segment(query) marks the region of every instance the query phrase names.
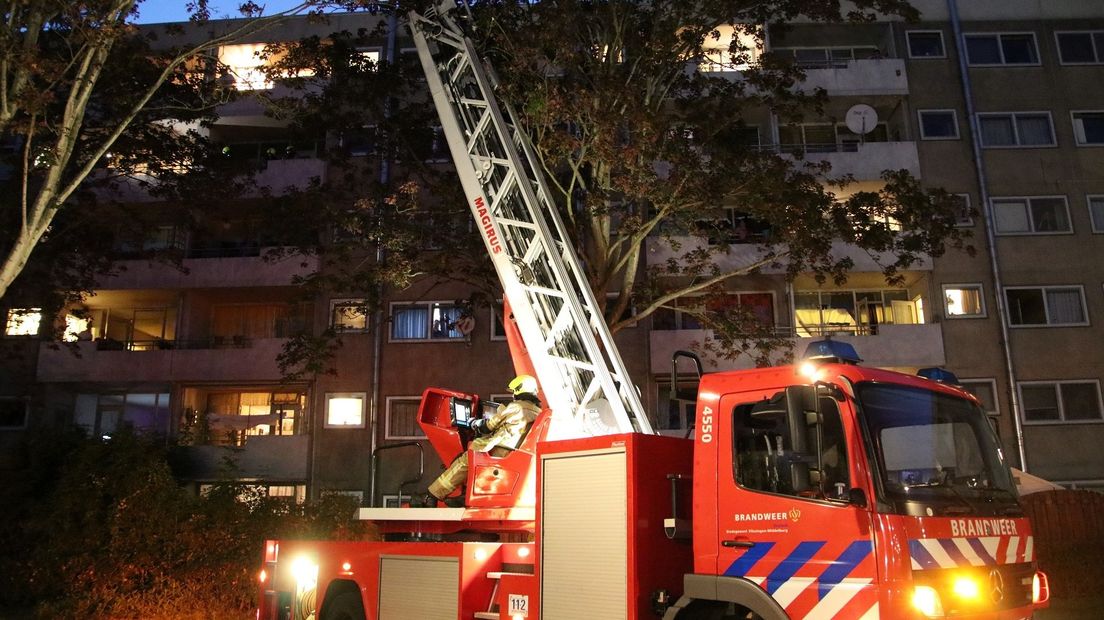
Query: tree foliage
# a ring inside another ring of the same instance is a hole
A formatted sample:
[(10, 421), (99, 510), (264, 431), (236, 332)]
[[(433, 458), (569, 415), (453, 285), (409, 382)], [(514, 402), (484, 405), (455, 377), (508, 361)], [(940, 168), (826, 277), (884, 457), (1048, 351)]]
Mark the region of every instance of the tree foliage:
[[(751, 313), (720, 301), (728, 281), (772, 267), (792, 278), (805, 273), (840, 285), (854, 265), (846, 250), (868, 254), (882, 269), (888, 284), (900, 284), (903, 272), (950, 247), (970, 249), (955, 222), (954, 201), (943, 191), (926, 189), (905, 170), (887, 170), (878, 189), (779, 149), (744, 140), (748, 128), (768, 112), (787, 122), (824, 116), (826, 93), (801, 90), (802, 69), (779, 57), (760, 53), (766, 32), (779, 33), (794, 19), (828, 22), (866, 22), (878, 13), (914, 19), (917, 12), (903, 0), (862, 0), (844, 9), (837, 0), (761, 0), (685, 2), (581, 1), (490, 2), (474, 4), (473, 36), (500, 77), (499, 96), (513, 106), (534, 143), (591, 284), (614, 332), (662, 309), (679, 306), (716, 332), (723, 349), (752, 354), (754, 340), (768, 355), (783, 345)], [(386, 183), (377, 177), (359, 185), (362, 200), (347, 195), (334, 221), (352, 221), (369, 244), (379, 238), (389, 245), (386, 263), (348, 261), (337, 243), (329, 248), (339, 268), (321, 271), (310, 283), (334, 290), (365, 290), (362, 266), (372, 263), (372, 281), (404, 283), (417, 275), (470, 282), (484, 300), (494, 298), (497, 283), (476, 235), (464, 223), (468, 217), (451, 171), (417, 152), (436, 120), (417, 67), (404, 60), (365, 65), (355, 51), (373, 34), (360, 32), (298, 42), (283, 56), (284, 62), (318, 68), (306, 96), (277, 102), (276, 109), (298, 125), (345, 135), (359, 127), (373, 127), (376, 158), (397, 161)], [(733, 211), (757, 227), (758, 257), (739, 268), (721, 267), (732, 250)], [(726, 43), (722, 62), (742, 68), (738, 74), (693, 70), (720, 41)], [(667, 246), (671, 259), (659, 262), (645, 260), (649, 243)], [(690, 295), (702, 296), (695, 306), (684, 302)], [(728, 44), (721, 33), (736, 32)]]
[(3, 484), (3, 500), (11, 509), (0, 542), (6, 551), (0, 560), (0, 599), (7, 609), (33, 606), (38, 617), (133, 618), (245, 618), (257, 602), (256, 576), (265, 539), (287, 537), (310, 539), (370, 539), (373, 534), (354, 518), (355, 506), (350, 498), (334, 496), (313, 504), (297, 505), (280, 498), (268, 498), (234, 482), (218, 483), (207, 495), (198, 496), (179, 485), (173, 477), (171, 453), (163, 442), (121, 433), (106, 441), (56, 433), (34, 438), (25, 448), (24, 465)]

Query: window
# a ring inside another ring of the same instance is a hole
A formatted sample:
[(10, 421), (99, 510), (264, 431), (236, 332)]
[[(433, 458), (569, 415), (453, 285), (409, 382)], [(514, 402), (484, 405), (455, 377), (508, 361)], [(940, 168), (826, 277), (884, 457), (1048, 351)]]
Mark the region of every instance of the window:
[(417, 416), (421, 400), (417, 397), (387, 397), (386, 402), (386, 439), (420, 439), (426, 437), (419, 424)]
[(368, 311), (365, 299), (340, 299), (331, 301), (331, 326), (338, 331), (366, 331), (368, 327)]
[(506, 328), (501, 315), (503, 314), (504, 308), (501, 298), (494, 307), (489, 308), (491, 330), (490, 328), (490, 340), (506, 340)]
[(1005, 292), (1011, 326), (1065, 326), (1088, 325), (1087, 316), (1084, 301), (1083, 289), (1079, 286), (1051, 286), (1049, 287), (1014, 287), (1006, 288)]
[(970, 196), (965, 192), (960, 194), (953, 194), (950, 198), (956, 202), (956, 207), (955, 211), (956, 215), (956, 227), (970, 227), (974, 224), (971, 211)]
[(1072, 230), (1065, 197), (1030, 197), (1026, 198), (992, 198), (996, 234), (1039, 234), (1070, 233)]
[(1104, 233), (1104, 195), (1089, 195), (1087, 199), (1092, 225), (1092, 229), (1094, 233)]
[(796, 335), (800, 337), (816, 337), (826, 334), (875, 334), (880, 324), (915, 324), (923, 322), (923, 311), (919, 298), (912, 299), (907, 289), (886, 289), (882, 290), (849, 290), (797, 291), (794, 296)]
[[(721, 312), (727, 308), (742, 307), (752, 315), (762, 327), (772, 328), (775, 324), (774, 298), (771, 292), (742, 292), (740, 293), (727, 293), (722, 297), (713, 298), (708, 303), (707, 310)], [(702, 296), (687, 296), (674, 301), (674, 309), (664, 308), (654, 313), (652, 328), (656, 330), (679, 330), (706, 329), (694, 314), (702, 309)]]
[(1024, 419), (1029, 422), (1075, 422), (1098, 421), (1102, 420), (1099, 386), (1098, 381), (1058, 381), (1056, 382), (1022, 382), (1018, 385), (1023, 405)]
[(945, 52), (942, 31), (918, 31), (907, 31), (906, 35), (909, 53), (909, 58), (945, 58)]
[(326, 405), (325, 428), (363, 428), (365, 425), (366, 393), (362, 392), (350, 392), (346, 393), (326, 393)]
[(947, 318), (980, 318), (986, 316), (986, 310), (984, 301), (982, 284), (946, 284), (942, 286), (944, 299)]
[(1097, 145), (1104, 145), (1104, 111), (1084, 111), (1080, 112), (1072, 112), (1073, 127), (1076, 144), (1080, 146)]
[(248, 303), (244, 304), (216, 304), (212, 306), (211, 335), (216, 345), (222, 345), (228, 342), (245, 342), (249, 339), (257, 339), (287, 337), (305, 327), (305, 321), (292, 312), (293, 306), (286, 303)]
[(1034, 33), (964, 34), (966, 51), (969, 64), (974, 66), (997, 65), (1036, 65), (1040, 63)]
[(458, 323), (463, 316), (461, 306), (449, 303), (433, 302), (421, 302), (417, 303), (392, 303), (391, 308), (391, 341), (420, 341), (463, 340), (466, 336), (459, 330)]
[(1057, 32), (1056, 36), (1061, 64), (1095, 64), (1104, 62), (1104, 31), (1083, 31), (1079, 32)]
[(299, 434), (302, 430), (300, 421), (306, 408), (306, 395), (301, 392), (290, 391), (286, 392), (233, 390), (209, 391), (199, 388), (187, 388), (181, 396), (185, 414), (182, 433), (186, 433), (192, 442), (199, 445), (244, 446), (252, 436), (287, 436)]
[(29, 402), (23, 399), (19, 398), (0, 397), (0, 429), (21, 429), (26, 427), (29, 409)]
[[(788, 389), (753, 403), (738, 405), (733, 410), (735, 479), (740, 486), (753, 490), (807, 498), (827, 499), (845, 499), (850, 488), (847, 446), (837, 403), (832, 397), (821, 395), (819, 401), (820, 425), (806, 423), (804, 428), (792, 434), (787, 410), (789, 398), (800, 398), (806, 410), (813, 411), (814, 395), (810, 387)], [(804, 446), (793, 446), (793, 435), (804, 438)], [(801, 416), (807, 421), (816, 417)]]
[(1050, 112), (1023, 112), (1021, 113), (992, 113), (978, 114), (982, 145), (987, 148), (1056, 146)]
[(34, 336), (38, 335), (40, 329), (42, 318), (41, 308), (13, 308), (8, 310), (6, 314), (5, 336)]
[(160, 393), (126, 393), (78, 394), (74, 411), (74, 423), (94, 437), (110, 436), (125, 425), (138, 432), (161, 435), (170, 435), (172, 422), (169, 411), (170, 395), (167, 391)]
[(696, 401), (687, 399), (687, 397), (694, 398), (697, 386), (695, 381), (679, 381), (679, 391), (678, 395), (672, 395), (670, 383), (657, 385), (657, 403), (660, 414), (657, 420), (659, 428), (665, 430), (677, 430), (686, 431), (694, 427), (695, 417)]
[(262, 57), (266, 43), (250, 43), (221, 46), (218, 50), (218, 61), (228, 67), (230, 75), (234, 80), (234, 88), (238, 90), (261, 90), (273, 88), (273, 83), (265, 73), (265, 67), (266, 61)]
[(959, 135), (955, 110), (922, 110), (918, 111), (920, 126), (921, 138), (925, 140), (943, 140), (958, 139)]
[(996, 382), (991, 379), (971, 379), (967, 380), (961, 380), (960, 387), (964, 390), (977, 397), (986, 413), (991, 416), (999, 416), (999, 409), (996, 394)]

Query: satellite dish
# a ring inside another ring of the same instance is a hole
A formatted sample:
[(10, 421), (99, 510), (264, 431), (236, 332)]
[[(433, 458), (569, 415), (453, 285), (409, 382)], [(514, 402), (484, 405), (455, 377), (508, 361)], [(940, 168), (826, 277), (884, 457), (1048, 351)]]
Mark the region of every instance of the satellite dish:
[(878, 116), (876, 110), (872, 107), (866, 104), (856, 104), (847, 111), (845, 117), (845, 123), (849, 130), (858, 135), (864, 135), (874, 130), (878, 122)]

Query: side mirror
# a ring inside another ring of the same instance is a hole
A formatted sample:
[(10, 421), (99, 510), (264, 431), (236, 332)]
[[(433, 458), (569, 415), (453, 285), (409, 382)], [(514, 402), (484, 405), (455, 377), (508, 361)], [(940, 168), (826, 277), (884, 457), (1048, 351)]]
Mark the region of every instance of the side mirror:
[(800, 493), (809, 490), (812, 486), (810, 480), (810, 472), (808, 463), (794, 460), (790, 464), (790, 481), (793, 492)]
[(848, 492), (848, 502), (851, 504), (861, 508), (866, 508), (868, 504), (866, 495), (863, 489), (859, 488), (851, 488)]

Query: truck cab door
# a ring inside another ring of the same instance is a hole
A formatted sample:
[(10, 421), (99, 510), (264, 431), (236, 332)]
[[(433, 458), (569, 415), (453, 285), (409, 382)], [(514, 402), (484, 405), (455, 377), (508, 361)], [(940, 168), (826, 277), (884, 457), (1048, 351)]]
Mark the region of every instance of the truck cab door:
[(751, 581), (768, 594), (793, 618), (859, 617), (877, 607), (877, 596), (873, 585), (876, 569), (869, 504), (862, 496), (869, 493), (852, 490), (867, 487), (856, 461), (863, 458), (851, 408), (845, 397), (808, 385), (727, 395), (721, 399), (718, 415), (729, 416), (733, 432), (718, 434), (718, 574)]

